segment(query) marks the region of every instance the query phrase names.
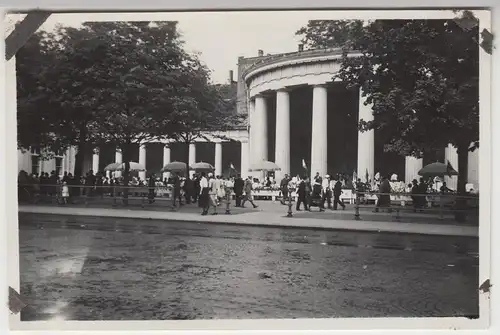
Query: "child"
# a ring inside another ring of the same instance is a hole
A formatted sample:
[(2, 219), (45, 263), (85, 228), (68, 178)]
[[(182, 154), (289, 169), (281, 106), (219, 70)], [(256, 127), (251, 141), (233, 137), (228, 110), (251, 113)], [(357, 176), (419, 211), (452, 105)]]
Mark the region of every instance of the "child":
[(69, 197), (69, 189), (67, 185), (67, 182), (63, 182), (62, 190), (61, 194), (62, 192), (63, 203), (66, 205)]

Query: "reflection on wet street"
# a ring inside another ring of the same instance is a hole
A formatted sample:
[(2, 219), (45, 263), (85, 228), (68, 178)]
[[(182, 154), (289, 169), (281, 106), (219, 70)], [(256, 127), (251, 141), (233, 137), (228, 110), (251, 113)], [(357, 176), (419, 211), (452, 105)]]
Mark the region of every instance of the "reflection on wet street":
[(145, 220), (29, 214), (20, 214), (20, 249), (21, 293), (30, 305), (22, 313), (22, 320), (43, 320), (57, 318), (69, 320), (105, 320), (278, 318), (420, 316), (473, 316), (478, 314), (478, 240), (473, 238), (330, 231), (238, 226)]

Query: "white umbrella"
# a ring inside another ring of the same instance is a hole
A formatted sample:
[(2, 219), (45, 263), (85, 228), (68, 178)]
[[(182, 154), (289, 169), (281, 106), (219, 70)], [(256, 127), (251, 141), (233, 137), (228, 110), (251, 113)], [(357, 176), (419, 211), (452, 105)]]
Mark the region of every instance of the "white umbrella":
[(250, 170), (251, 171), (280, 171), (281, 169), (276, 163), (263, 160), (265, 161), (258, 162), (253, 165)]
[(165, 165), (161, 170), (161, 172), (182, 172), (187, 170), (187, 164), (183, 162), (174, 161)]
[(191, 164), (190, 167), (191, 170), (200, 171), (213, 171), (214, 169), (214, 168), (211, 164), (204, 162), (198, 162)]
[(118, 163), (114, 162), (116, 163), (112, 163), (108, 165), (104, 168), (104, 171), (117, 171), (120, 167), (122, 163)]
[[(135, 162), (129, 162), (129, 171), (144, 171), (146, 170), (144, 166), (142, 164)], [(125, 169), (125, 163), (122, 163), (117, 169), (116, 171), (124, 171)]]

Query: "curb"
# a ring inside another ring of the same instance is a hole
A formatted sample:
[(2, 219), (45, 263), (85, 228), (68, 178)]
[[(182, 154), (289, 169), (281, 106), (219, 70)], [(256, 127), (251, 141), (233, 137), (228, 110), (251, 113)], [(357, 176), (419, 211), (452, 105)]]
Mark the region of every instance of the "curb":
[[(84, 217), (100, 217), (120, 219), (134, 219), (173, 222), (194, 222), (200, 224), (211, 224), (256, 227), (294, 229), (311, 229), (327, 231), (341, 231), (390, 234), (399, 235), (411, 234), (412, 235), (443, 236), (453, 236), (460, 237), (479, 238), (478, 234), (472, 234), (464, 232), (452, 233), (454, 232), (437, 232), (431, 231), (425, 232), (419, 231), (399, 230), (391, 230), (378, 227), (365, 227), (361, 228), (347, 227), (329, 227), (325, 225), (318, 225), (312, 224), (308, 225), (298, 224), (268, 224), (248, 222), (241, 222), (230, 220), (226, 221), (222, 220), (198, 220), (191, 218), (163, 218), (147, 216), (129, 216), (111, 212), (104, 215), (95, 215), (84, 213), (53, 213), (49, 212), (25, 209), (19, 209), (18, 213), (60, 216), (66, 215)], [(218, 214), (216, 217), (220, 215), (227, 217), (226, 214)], [(308, 219), (309, 223), (315, 219)], [(286, 218), (286, 216), (280, 216), (280, 218)]]

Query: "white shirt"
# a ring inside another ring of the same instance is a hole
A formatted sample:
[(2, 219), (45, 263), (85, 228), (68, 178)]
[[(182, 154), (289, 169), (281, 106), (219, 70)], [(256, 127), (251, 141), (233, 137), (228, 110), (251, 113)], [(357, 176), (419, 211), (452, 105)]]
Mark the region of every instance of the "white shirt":
[(217, 186), (216, 179), (212, 178), (211, 178), (208, 183), (209, 187), (209, 193), (212, 194), (216, 194), (218, 189)]
[(330, 183), (328, 179), (326, 179), (326, 178), (322, 180), (322, 189), (325, 190), (329, 187), (329, 183)]
[(203, 189), (208, 187), (209, 186), (208, 183), (208, 179), (207, 181), (206, 177), (202, 177), (200, 180), (200, 188)]

